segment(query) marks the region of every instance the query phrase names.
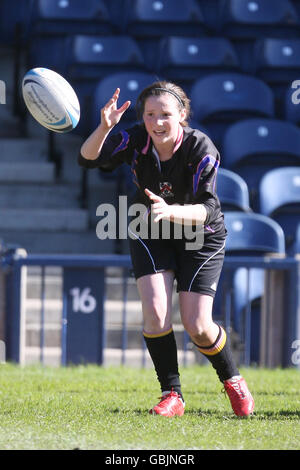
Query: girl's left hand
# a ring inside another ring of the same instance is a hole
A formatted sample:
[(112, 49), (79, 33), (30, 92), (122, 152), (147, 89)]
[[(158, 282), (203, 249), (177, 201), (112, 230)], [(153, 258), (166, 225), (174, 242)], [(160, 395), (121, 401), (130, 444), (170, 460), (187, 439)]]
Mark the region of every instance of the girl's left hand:
[(171, 206), (167, 204), (163, 198), (155, 194), (146, 188), (145, 193), (149, 198), (152, 202), (151, 209), (152, 213), (157, 217), (154, 218), (154, 222), (159, 222), (159, 220), (164, 219), (169, 219), (171, 215)]

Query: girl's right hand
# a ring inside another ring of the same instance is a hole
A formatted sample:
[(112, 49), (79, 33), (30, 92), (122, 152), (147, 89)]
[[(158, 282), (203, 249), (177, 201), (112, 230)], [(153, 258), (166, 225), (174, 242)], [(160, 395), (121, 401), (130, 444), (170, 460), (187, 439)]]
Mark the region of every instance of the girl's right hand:
[(126, 101), (120, 108), (117, 108), (117, 101), (119, 97), (120, 90), (121, 89), (117, 88), (111, 99), (107, 103), (101, 110), (101, 126), (107, 130), (111, 130), (120, 120), (125, 111), (128, 109), (131, 103), (130, 101)]

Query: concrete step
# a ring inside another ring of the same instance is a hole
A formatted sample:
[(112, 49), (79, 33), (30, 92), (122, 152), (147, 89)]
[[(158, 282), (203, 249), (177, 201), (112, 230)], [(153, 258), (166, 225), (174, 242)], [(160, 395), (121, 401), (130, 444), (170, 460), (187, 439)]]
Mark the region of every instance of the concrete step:
[(18, 183), (53, 183), (55, 180), (55, 167), (53, 163), (49, 162), (42, 162), (38, 161), (36, 162), (10, 162), (12, 163), (4, 162), (0, 162), (0, 182), (3, 183), (13, 182)]
[(7, 230), (1, 229), (0, 238), (7, 244), (11, 244), (18, 245), (25, 249), (30, 254), (102, 254), (114, 253), (115, 241), (107, 239), (102, 241), (98, 239), (94, 230), (82, 230), (77, 232), (73, 231), (58, 230), (54, 231), (42, 231), (38, 229), (33, 231), (11, 230)]
[(45, 209), (78, 208), (79, 198), (79, 189), (68, 184), (31, 184), (23, 184), (21, 183), (16, 186), (15, 184), (4, 184), (6, 183), (0, 185), (0, 208), (26, 208)]
[(26, 162), (39, 163), (47, 160), (47, 139), (27, 138), (19, 138), (15, 139), (7, 138), (2, 138), (0, 141), (0, 162), (2, 163), (6, 162), (11, 163), (22, 163)]
[(84, 231), (88, 229), (88, 214), (86, 210), (76, 209), (2, 209), (0, 211), (0, 231), (5, 230), (26, 231), (46, 231), (50, 232), (61, 231)]

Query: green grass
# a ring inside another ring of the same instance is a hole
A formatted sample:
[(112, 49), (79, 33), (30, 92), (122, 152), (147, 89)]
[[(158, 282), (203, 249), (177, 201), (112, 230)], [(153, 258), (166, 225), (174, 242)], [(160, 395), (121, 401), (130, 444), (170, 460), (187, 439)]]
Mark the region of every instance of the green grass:
[(186, 405), (186, 411), (184, 417), (171, 419), (148, 415), (148, 409), (156, 403), (160, 393), (153, 370), (122, 367), (104, 368), (96, 366), (57, 368), (34, 366), (21, 367), (17, 365), (3, 364), (0, 368), (0, 449), (121, 449), (181, 449), (262, 449), (295, 450), (300, 448), (300, 372), (292, 369), (282, 370), (241, 369), (255, 398), (256, 408), (254, 416), (248, 419), (239, 419), (233, 415), (229, 401), (221, 391), (222, 387), (211, 366), (197, 366), (180, 369)]

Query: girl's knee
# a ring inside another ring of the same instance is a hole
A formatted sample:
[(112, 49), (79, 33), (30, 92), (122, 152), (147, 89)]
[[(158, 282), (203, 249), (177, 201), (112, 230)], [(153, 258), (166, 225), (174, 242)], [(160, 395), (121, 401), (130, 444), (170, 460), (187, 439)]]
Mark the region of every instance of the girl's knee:
[(168, 311), (166, 311), (166, 308), (155, 302), (152, 302), (146, 305), (143, 305), (144, 327), (145, 331), (150, 333), (159, 333), (171, 327), (171, 324), (169, 318)]
[(206, 320), (204, 321), (199, 321), (199, 319), (193, 321), (193, 319), (189, 320), (189, 319), (184, 321), (183, 325), (185, 329), (191, 338), (195, 343), (199, 342), (201, 345), (201, 342), (205, 341), (211, 330), (213, 323), (214, 322)]
[(202, 338), (200, 337), (206, 336), (208, 328), (207, 328), (204, 326), (189, 324), (188, 325), (184, 325), (187, 332), (192, 339), (197, 337), (198, 338)]

